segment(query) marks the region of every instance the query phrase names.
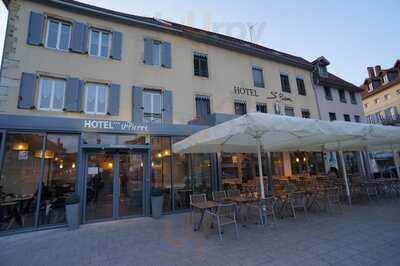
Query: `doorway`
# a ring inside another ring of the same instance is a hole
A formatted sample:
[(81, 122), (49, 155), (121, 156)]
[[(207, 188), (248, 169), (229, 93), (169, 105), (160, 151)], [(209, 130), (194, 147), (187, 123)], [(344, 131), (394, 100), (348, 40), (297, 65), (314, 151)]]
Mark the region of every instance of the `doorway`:
[(129, 150), (108, 151), (100, 150), (95, 150), (86, 152), (85, 190), (85, 221), (116, 219), (124, 217), (139, 216), (144, 215), (144, 166), (143, 153)]

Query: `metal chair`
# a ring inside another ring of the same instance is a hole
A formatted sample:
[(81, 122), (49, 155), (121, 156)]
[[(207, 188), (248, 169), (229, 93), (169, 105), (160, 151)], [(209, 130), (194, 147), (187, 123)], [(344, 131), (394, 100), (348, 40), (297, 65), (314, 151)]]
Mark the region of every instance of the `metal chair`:
[(340, 195), (339, 190), (338, 188), (330, 188), (326, 190), (327, 204), (327, 209), (329, 210), (333, 210), (333, 208), (335, 205), (339, 207), (341, 212), (342, 211), (343, 211), (340, 199)]
[(225, 191), (215, 191), (217, 192), (212, 192), (212, 196), (214, 201), (220, 202), (225, 200), (227, 196)]
[(371, 200), (372, 202), (372, 197), (376, 197), (374, 198), (379, 199), (379, 195), (377, 185), (373, 183), (365, 183), (364, 185), (363, 183), (363, 188), (370, 202)]
[(227, 192), (227, 196), (230, 197), (240, 197), (241, 195), (240, 190), (236, 189), (234, 190), (228, 190)]
[(218, 231), (219, 239), (222, 240), (222, 227), (226, 225), (233, 224), (234, 224), (235, 228), (236, 237), (238, 240), (239, 236), (238, 227), (237, 223), (236, 214), (236, 210), (237, 208), (235, 203), (231, 203), (227, 204), (219, 204), (217, 208), (216, 212), (210, 211), (206, 211), (206, 213), (212, 217), (214, 221), (212, 222), (216, 222)]
[(207, 201), (206, 196), (207, 195), (203, 193), (201, 194), (192, 194), (190, 195), (190, 199), (191, 217), (191, 223), (193, 223), (194, 218), (194, 214), (195, 210), (192, 206), (192, 204), (201, 203), (201, 202), (205, 202)]
[(258, 212), (260, 224), (264, 226), (268, 221), (268, 216), (272, 216), (273, 218), (273, 222), (274, 226), (276, 223), (275, 206), (276, 202), (276, 198), (274, 197), (268, 197), (266, 198), (261, 200), (257, 202), (249, 203), (247, 205), (249, 209), (256, 209)]
[(294, 218), (296, 218), (296, 214), (295, 209), (303, 209), (306, 216), (307, 216), (307, 200), (304, 192), (293, 192), (288, 195), (288, 202), (291, 208), (292, 212)]

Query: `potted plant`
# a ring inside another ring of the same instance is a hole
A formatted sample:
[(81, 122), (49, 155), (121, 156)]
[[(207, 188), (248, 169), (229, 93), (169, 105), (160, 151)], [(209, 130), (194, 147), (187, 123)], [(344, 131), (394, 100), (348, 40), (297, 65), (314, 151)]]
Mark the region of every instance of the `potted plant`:
[(162, 216), (163, 202), (163, 191), (158, 188), (153, 188), (152, 191), (151, 196), (152, 214), (153, 218), (159, 218)]
[(67, 221), (69, 228), (73, 230), (78, 228), (80, 223), (80, 210), (79, 206), (80, 200), (79, 195), (75, 193), (71, 193), (66, 200), (66, 215)]

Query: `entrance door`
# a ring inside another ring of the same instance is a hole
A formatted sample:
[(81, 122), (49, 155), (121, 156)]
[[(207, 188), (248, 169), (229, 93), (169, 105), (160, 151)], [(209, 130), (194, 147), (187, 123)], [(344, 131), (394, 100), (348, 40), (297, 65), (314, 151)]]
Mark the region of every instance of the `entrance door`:
[(127, 152), (118, 152), (92, 151), (87, 153), (86, 176), (86, 196), (85, 221), (116, 218), (143, 214), (143, 162), (141, 153)]

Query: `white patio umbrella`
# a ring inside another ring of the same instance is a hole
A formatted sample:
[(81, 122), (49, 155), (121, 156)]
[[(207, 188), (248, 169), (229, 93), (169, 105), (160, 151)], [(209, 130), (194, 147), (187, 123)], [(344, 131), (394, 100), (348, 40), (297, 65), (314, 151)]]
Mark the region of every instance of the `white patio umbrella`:
[(261, 198), (265, 198), (261, 155), (261, 151), (298, 151), (300, 147), (306, 150), (322, 151), (324, 143), (332, 143), (354, 139), (362, 136), (360, 132), (356, 130), (352, 131), (343, 131), (333, 123), (326, 121), (260, 113), (250, 113), (240, 117), (201, 131), (173, 145), (172, 150), (176, 153), (205, 153), (230, 152), (257, 153), (258, 157), (260, 185)]

